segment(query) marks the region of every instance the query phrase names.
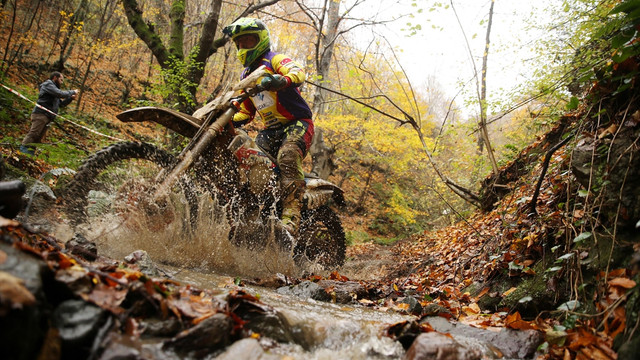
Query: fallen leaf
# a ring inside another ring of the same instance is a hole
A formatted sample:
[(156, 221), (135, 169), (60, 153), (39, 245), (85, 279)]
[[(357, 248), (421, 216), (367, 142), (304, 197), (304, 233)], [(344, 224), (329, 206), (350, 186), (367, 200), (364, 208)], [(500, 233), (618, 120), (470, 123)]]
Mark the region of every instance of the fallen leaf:
[(481, 312), (481, 310), (477, 303), (472, 303), (467, 307), (475, 314), (477, 314)]
[[(625, 274), (626, 273), (626, 269), (620, 268), (621, 269), (616, 269), (609, 272), (607, 276), (610, 277), (614, 278), (615, 277), (619, 277)], [(602, 272), (601, 275), (604, 274), (604, 272)]]
[(476, 301), (482, 297), (489, 292), (490, 288), (491, 287), (486, 287), (482, 289), (474, 298)]
[(617, 286), (622, 287), (626, 289), (628, 289), (632, 288), (636, 286), (636, 282), (630, 279), (621, 277), (617, 277), (608, 281), (609, 285), (612, 286)]
[(3, 264), (6, 260), (8, 256), (5, 251), (0, 250), (0, 264)]
[(617, 124), (613, 123), (612, 125), (601, 131), (601, 133), (596, 137), (599, 139), (601, 139), (607, 136), (615, 134), (618, 128)]
[(533, 329), (534, 328), (530, 322), (522, 320), (520, 315), (518, 311), (514, 313), (509, 315), (508, 314), (505, 320), (505, 325), (510, 328), (516, 329), (523, 330)]
[(35, 304), (36, 301), (34, 295), (24, 286), (24, 282), (22, 279), (0, 270), (0, 315), (6, 313), (4, 308), (7, 306), (12, 309), (18, 309)]
[(513, 287), (509, 289), (502, 294), (503, 297), (505, 297), (517, 290), (517, 288), (515, 287)]
[(609, 360), (614, 359), (601, 350), (593, 346), (589, 346), (591, 347), (581, 349), (578, 353), (577, 355), (579, 356), (584, 354), (584, 358), (588, 359), (599, 360)]
[(8, 219), (0, 216), (0, 228), (5, 227), (10, 227), (8, 226), (15, 227), (16, 227), (20, 225), (20, 223), (14, 220)]
[(567, 338), (568, 342), (568, 348), (573, 351), (577, 351), (585, 347), (595, 344), (597, 339), (595, 335), (586, 329), (584, 328), (578, 328), (577, 331), (570, 333)]

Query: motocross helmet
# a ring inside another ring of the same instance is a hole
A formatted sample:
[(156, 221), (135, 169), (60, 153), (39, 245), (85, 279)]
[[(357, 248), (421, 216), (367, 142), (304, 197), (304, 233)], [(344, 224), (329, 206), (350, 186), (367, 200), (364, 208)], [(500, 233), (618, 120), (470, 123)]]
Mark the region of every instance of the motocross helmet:
[(242, 35), (255, 34), (258, 39), (257, 43), (253, 48), (247, 49), (242, 49), (238, 48), (237, 53), (237, 57), (244, 67), (248, 67), (263, 54), (270, 49), (270, 43), (269, 32), (265, 24), (261, 20), (253, 18), (240, 18), (223, 29), (223, 33), (229, 36), (234, 40)]

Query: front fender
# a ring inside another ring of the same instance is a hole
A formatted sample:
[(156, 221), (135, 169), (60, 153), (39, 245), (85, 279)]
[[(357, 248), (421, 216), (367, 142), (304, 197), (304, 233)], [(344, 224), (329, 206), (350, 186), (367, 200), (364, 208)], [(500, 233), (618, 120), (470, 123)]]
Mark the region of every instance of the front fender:
[(304, 198), (307, 208), (313, 209), (326, 204), (331, 198), (339, 206), (345, 206), (346, 204), (344, 197), (344, 193), (342, 189), (336, 185), (326, 180), (318, 178), (305, 178), (306, 184)]
[(204, 121), (198, 118), (173, 110), (164, 108), (148, 106), (150, 107), (139, 107), (122, 112), (116, 115), (119, 120), (125, 122), (143, 122), (150, 121), (155, 122), (176, 132), (188, 138), (192, 138), (196, 133)]

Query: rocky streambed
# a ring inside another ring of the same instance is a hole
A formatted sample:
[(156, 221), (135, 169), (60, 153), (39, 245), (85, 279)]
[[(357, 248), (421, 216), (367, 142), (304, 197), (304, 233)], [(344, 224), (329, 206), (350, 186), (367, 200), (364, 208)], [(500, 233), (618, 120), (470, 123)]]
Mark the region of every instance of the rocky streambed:
[(94, 244), (78, 237), (64, 244), (45, 233), (32, 232), (17, 222), (1, 218), (0, 223), (0, 338), (4, 359), (368, 359), (445, 359), (532, 358), (542, 338), (538, 332), (509, 329), (481, 329), (462, 324), (438, 315), (447, 315), (443, 309), (422, 308), (417, 300), (409, 296), (397, 300), (402, 306), (381, 311), (364, 306), (380, 300), (379, 290), (362, 281), (351, 281), (336, 273), (299, 279), (277, 274), (272, 276), (252, 279), (154, 264), (143, 251), (133, 253), (123, 261), (99, 256)]

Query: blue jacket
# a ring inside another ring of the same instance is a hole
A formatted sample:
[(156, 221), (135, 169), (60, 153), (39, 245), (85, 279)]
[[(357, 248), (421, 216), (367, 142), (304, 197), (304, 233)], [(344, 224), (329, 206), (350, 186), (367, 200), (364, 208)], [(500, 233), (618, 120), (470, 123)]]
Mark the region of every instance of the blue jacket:
[[(69, 104), (72, 100), (71, 96), (77, 93), (73, 90), (61, 91), (53, 80), (49, 79), (40, 85), (39, 90), (40, 88), (39, 97), (36, 103), (48, 109), (57, 114), (60, 107), (63, 107)], [(45, 114), (49, 119), (53, 120), (56, 116), (36, 106), (32, 113), (37, 114)]]

